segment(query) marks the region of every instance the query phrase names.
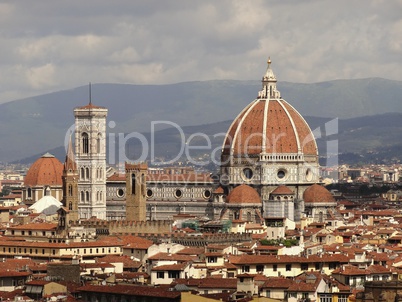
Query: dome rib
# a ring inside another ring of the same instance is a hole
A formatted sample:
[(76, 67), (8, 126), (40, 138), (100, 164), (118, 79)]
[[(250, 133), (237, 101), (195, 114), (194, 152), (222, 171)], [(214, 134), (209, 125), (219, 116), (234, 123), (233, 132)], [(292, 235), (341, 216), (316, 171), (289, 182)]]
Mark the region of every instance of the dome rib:
[[(242, 117), (241, 121), (240, 121), (238, 126), (235, 132), (233, 139), (234, 142), (238, 140), (237, 139), (239, 132), (242, 132), (244, 121), (245, 119), (257, 104), (259, 103), (258, 100), (255, 100)], [(241, 152), (239, 153), (243, 153), (241, 149), (244, 147), (245, 148), (245, 146), (242, 145), (244, 144), (237, 144), (238, 147), (240, 147), (240, 150), (237, 150)], [(233, 144), (232, 142), (231, 148), (231, 152), (233, 155), (234, 147), (233, 149)]]
[(262, 147), (262, 152), (266, 153), (267, 132), (266, 134), (268, 119), (269, 110), (268, 109), (270, 100), (268, 98), (265, 103), (264, 112), (263, 130), (263, 135), (262, 140), (263, 138)]
[(296, 127), (293, 119), (290, 115), (290, 114), (287, 109), (284, 105), (283, 103), (285, 102), (287, 103), (286, 101), (282, 100), (279, 103), (286, 113), (290, 122), (291, 122), (292, 127), (295, 134), (296, 141), (297, 145), (298, 153), (300, 153), (302, 151), (301, 148), (299, 136), (298, 131)]
[(227, 133), (225, 137), (223, 142), (222, 151), (224, 154), (231, 153), (231, 150), (233, 141), (234, 133), (231, 133), (234, 131), (235, 133), (237, 129), (240, 121), (241, 119), (248, 109), (253, 103), (250, 103), (238, 114), (231, 124)]
[(297, 129), (302, 130), (300, 134), (299, 132), (299, 136), (303, 139), (301, 142), (302, 143), (301, 147), (301, 151), (306, 154), (314, 155), (318, 155), (318, 150), (315, 138), (313, 134), (311, 129), (306, 121), (300, 113), (296, 110), (290, 104), (286, 102), (286, 106), (289, 106), (288, 110), (294, 121), (296, 117), (301, 120), (302, 125)]

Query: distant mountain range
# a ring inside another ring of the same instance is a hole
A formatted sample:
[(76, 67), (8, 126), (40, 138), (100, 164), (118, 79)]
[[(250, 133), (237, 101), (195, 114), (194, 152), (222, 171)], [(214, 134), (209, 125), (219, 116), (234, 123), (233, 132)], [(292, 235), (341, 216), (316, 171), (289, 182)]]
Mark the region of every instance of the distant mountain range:
[[(339, 136), (333, 135), (332, 140), (339, 139), (339, 149), (343, 156), (348, 156), (354, 160), (381, 160), (387, 157), (399, 157), (399, 149), (402, 145), (401, 137), (402, 121), (402, 82), (376, 78), (355, 80), (340, 80), (311, 84), (277, 83), (282, 97), (295, 107), (306, 118), (312, 129), (321, 126), (320, 134), (324, 135), (325, 123), (339, 116)], [(257, 81), (207, 81), (203, 82), (190, 82), (168, 85), (145, 85), (99, 84), (92, 85), (92, 100), (95, 105), (104, 106), (109, 109), (108, 121), (115, 121), (115, 127), (108, 127), (108, 132), (123, 133), (142, 132), (146, 137), (151, 130), (151, 121), (167, 121), (182, 126), (187, 138), (192, 133), (200, 132), (210, 135), (227, 131), (230, 123), (243, 108), (255, 98), (262, 84)], [(74, 122), (73, 108), (88, 104), (88, 87), (84, 86), (77, 88), (0, 104), (0, 135), (1, 139), (0, 160), (4, 162), (32, 160), (31, 155), (35, 159), (41, 154), (50, 150), (57, 154), (57, 148), (62, 145), (69, 128)], [(155, 151), (156, 156), (174, 156), (175, 148), (179, 148), (177, 128), (165, 129), (169, 124), (165, 123), (157, 125), (155, 135), (156, 144)], [(128, 154), (138, 152), (135, 141), (126, 143)], [(212, 144), (218, 146), (222, 143), (223, 136), (214, 137)], [(325, 154), (325, 141), (321, 140), (320, 145), (321, 154)], [(64, 150), (62, 155), (55, 154), (64, 158)]]
[[(330, 118), (305, 117), (316, 137), (319, 150), (321, 165), (331, 165), (335, 160), (341, 163), (355, 164), (360, 163), (374, 163), (378, 164), (389, 163), (394, 163), (402, 160), (402, 113), (390, 113), (386, 114), (339, 120)], [(114, 151), (115, 156), (111, 155), (112, 150), (109, 150), (108, 163), (117, 163), (124, 160), (137, 161), (141, 158), (143, 150), (147, 150), (147, 161), (154, 153), (154, 163), (159, 163), (162, 158), (165, 162), (177, 158), (177, 162), (188, 159), (184, 150), (186, 140), (192, 147), (197, 146), (206, 147), (199, 149), (191, 148), (188, 153), (193, 160), (199, 162), (205, 162), (210, 169), (214, 168), (214, 162), (219, 161), (220, 150), (224, 136), (232, 121), (225, 121), (216, 123), (194, 126), (186, 126), (179, 129), (172, 127), (156, 131), (153, 135), (149, 132), (145, 133), (138, 133), (136, 137), (143, 136), (147, 144), (141, 143), (139, 139), (133, 138), (123, 141), (120, 145), (124, 146), (119, 155), (119, 141), (117, 137), (114, 144), (106, 143), (115, 147)], [(47, 150), (63, 161), (66, 153), (65, 146)], [(31, 163), (43, 154), (37, 154), (19, 161), (23, 163)], [(151, 151), (151, 139), (156, 143), (152, 145), (153, 150)], [(207, 138), (212, 143), (207, 147)], [(338, 157), (334, 157), (334, 150)], [(131, 134), (125, 134), (127, 138)], [(183, 141), (181, 134), (185, 138)], [(180, 154), (184, 155), (179, 158)]]

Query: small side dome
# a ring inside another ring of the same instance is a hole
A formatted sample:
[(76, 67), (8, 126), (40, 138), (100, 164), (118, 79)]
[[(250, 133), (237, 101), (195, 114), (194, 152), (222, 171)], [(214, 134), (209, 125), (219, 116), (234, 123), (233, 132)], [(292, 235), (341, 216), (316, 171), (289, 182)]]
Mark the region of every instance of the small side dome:
[(220, 185), (218, 188), (217, 187), (213, 193), (216, 194), (224, 194), (224, 190)]
[(335, 200), (331, 193), (324, 187), (320, 185), (316, 184), (314, 184), (305, 190), (303, 197), (305, 203), (335, 203)]
[(276, 195), (293, 195), (294, 193), (290, 188), (284, 185), (279, 185), (281, 186), (278, 186), (275, 190), (271, 192), (271, 194)]
[(261, 204), (261, 198), (258, 192), (253, 188), (247, 185), (243, 184), (233, 189), (231, 193), (229, 194), (227, 198), (227, 202), (230, 204), (245, 204), (243, 203), (252, 204)]
[(49, 153), (46, 153), (41, 157), (34, 162), (29, 169), (24, 180), (25, 186), (31, 186), (31, 187), (39, 185), (60, 186), (62, 185), (62, 181), (63, 165), (59, 160)]

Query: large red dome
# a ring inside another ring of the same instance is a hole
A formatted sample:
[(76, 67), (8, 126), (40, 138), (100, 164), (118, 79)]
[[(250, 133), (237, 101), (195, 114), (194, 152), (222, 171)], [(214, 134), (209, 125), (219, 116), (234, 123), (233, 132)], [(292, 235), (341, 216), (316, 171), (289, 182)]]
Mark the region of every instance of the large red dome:
[(262, 153), (274, 154), (283, 153), (302, 153), (306, 155), (313, 155), (317, 156), (317, 148), (314, 137), (308, 125), (301, 115), (288, 103), (282, 99), (256, 99), (243, 110), (234, 121), (230, 127), (225, 138), (223, 149), (223, 154), (240, 155), (256, 155)]
[[(276, 78), (270, 66), (271, 62), (269, 59), (267, 71), (262, 80), (263, 88), (259, 93), (258, 98), (245, 107), (232, 123), (226, 135), (222, 151), (223, 155), (242, 156), (246, 155), (273, 154), (285, 154), (288, 156), (303, 155), (317, 156), (318, 154), (315, 140), (311, 130), (307, 123), (294, 107), (281, 98), (279, 91), (276, 88)], [(287, 158), (293, 160), (297, 158)]]
[(62, 185), (62, 181), (63, 165), (59, 160), (52, 155), (47, 153), (34, 162), (28, 171), (25, 178), (24, 182), (25, 186), (29, 186), (46, 185), (53, 186)]

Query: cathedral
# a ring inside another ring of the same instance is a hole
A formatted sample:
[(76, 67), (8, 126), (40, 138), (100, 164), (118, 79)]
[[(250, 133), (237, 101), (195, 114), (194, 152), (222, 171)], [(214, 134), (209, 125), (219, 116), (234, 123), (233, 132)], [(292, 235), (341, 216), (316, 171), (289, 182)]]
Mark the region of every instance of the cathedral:
[(127, 220), (134, 221), (157, 220), (169, 220), (186, 217), (195, 217), (211, 220), (235, 220), (262, 223), (265, 218), (282, 217), (298, 222), (304, 217), (311, 217), (316, 220), (323, 220), (327, 210), (336, 206), (335, 200), (325, 188), (319, 185), (319, 169), (317, 145), (311, 129), (296, 109), (283, 99), (276, 86), (277, 80), (268, 59), (268, 66), (262, 78), (262, 87), (256, 98), (243, 109), (234, 120), (228, 130), (222, 145), (220, 172), (219, 179), (207, 173), (196, 173), (188, 168), (153, 169), (145, 163), (125, 163), (125, 173), (110, 173), (107, 168), (106, 153), (106, 121), (108, 109), (90, 104), (74, 109), (75, 122), (74, 149), (71, 138), (64, 165), (51, 155), (46, 154), (35, 162), (27, 173), (23, 195), (23, 201), (28, 204), (35, 202), (43, 196), (49, 194), (63, 202), (63, 206), (70, 211), (70, 219), (88, 219), (94, 217), (103, 220)]

